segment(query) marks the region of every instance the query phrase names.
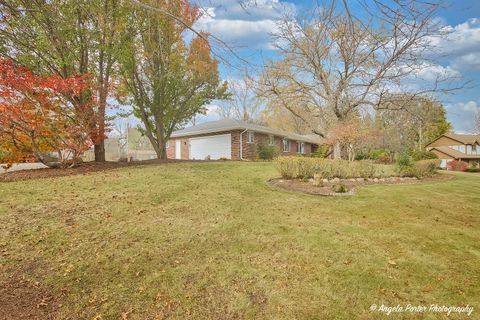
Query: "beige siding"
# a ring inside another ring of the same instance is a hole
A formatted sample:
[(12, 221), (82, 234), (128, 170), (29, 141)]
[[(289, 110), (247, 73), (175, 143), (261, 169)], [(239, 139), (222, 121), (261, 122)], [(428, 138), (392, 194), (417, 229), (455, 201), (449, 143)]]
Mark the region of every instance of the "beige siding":
[(426, 147), (430, 147), (449, 146), (460, 145), (464, 145), (464, 143), (462, 143), (453, 139), (443, 136), (441, 137), (430, 144)]

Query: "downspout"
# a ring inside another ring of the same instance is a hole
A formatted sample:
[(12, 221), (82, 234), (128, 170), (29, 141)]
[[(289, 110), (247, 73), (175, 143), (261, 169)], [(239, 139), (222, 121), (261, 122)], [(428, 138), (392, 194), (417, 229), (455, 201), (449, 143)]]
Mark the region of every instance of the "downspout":
[(240, 160), (244, 160), (243, 157), (243, 134), (248, 130), (246, 129), (240, 133)]

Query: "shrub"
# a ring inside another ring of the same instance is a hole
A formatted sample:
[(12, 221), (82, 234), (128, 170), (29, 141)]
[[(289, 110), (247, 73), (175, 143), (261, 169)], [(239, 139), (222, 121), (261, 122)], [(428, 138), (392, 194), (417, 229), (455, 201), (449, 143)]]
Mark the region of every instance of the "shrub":
[(413, 151), (411, 154), (412, 159), (415, 161), (425, 160), (432, 159), (438, 159), (438, 156), (434, 153), (430, 151)]
[(387, 164), (392, 162), (391, 157), (392, 159), (390, 150), (381, 148), (379, 149), (364, 150), (360, 152), (359, 152), (355, 159), (358, 160), (375, 160), (375, 162)]
[(475, 173), (480, 172), (480, 168), (468, 168), (464, 171), (467, 172)]
[(313, 158), (288, 156), (286, 157), (278, 157), (275, 161), (276, 166), (283, 178), (290, 179), (306, 179), (313, 178), (315, 173), (318, 178), (325, 179), (340, 178), (344, 179), (355, 178), (365, 178), (382, 177), (386, 176), (383, 166), (373, 164), (372, 162), (366, 161), (355, 161), (337, 160)]
[(336, 184), (338, 185), (333, 185), (332, 187), (332, 191), (336, 193), (346, 193), (347, 191), (347, 189), (345, 185), (341, 184)]
[(414, 176), (420, 179), (433, 176), (437, 171), (437, 167), (438, 168), (440, 164), (440, 160), (435, 160), (431, 159), (429, 160), (425, 160), (417, 161), (414, 165), (412, 171), (413, 176)]
[(330, 148), (328, 145), (319, 145), (316, 151), (311, 153), (311, 156), (315, 158), (326, 158), (328, 155)]
[(447, 163), (447, 169), (453, 171), (465, 171), (468, 167), (468, 163), (465, 162), (460, 160), (452, 160)]
[(273, 160), (278, 153), (276, 146), (272, 145), (258, 145), (257, 149), (258, 157), (263, 160)]
[(315, 167), (317, 164), (317, 159), (305, 157), (286, 156), (284, 157), (279, 157), (275, 159), (275, 164), (282, 177), (288, 179), (302, 178), (303, 179), (307, 178), (312, 178), (315, 171)]
[(387, 164), (392, 163), (392, 154), (390, 150), (386, 149), (375, 149), (370, 151), (370, 155), (371, 159), (372, 159), (379, 163)]
[(404, 153), (397, 159), (396, 164), (396, 170), (400, 175), (405, 176), (413, 176), (413, 166), (414, 164), (411, 158), (408, 154), (409, 153)]

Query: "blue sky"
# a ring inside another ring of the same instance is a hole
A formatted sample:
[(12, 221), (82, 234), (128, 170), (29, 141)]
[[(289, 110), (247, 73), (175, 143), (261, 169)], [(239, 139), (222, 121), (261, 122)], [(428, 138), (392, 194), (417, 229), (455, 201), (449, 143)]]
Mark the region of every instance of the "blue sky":
[[(474, 130), (474, 115), (480, 108), (480, 0), (453, 0), (438, 12), (438, 17), (450, 32), (449, 39), (438, 44), (442, 57), (438, 66), (433, 66), (431, 72), (446, 70), (463, 76), (465, 80), (471, 81), (469, 86), (451, 95), (439, 97), (446, 107), (448, 118), (457, 132), (469, 132)], [(301, 12), (309, 9), (312, 0), (294, 1), (270, 0), (249, 0), (256, 5), (248, 6), (246, 11), (239, 5), (237, 0), (199, 0), (201, 5), (209, 12), (202, 19), (199, 24), (202, 28), (236, 48), (236, 52), (254, 66), (259, 67), (265, 59), (276, 56), (272, 49), (270, 33), (275, 32), (277, 22), (282, 16), (285, 11), (296, 12)], [(221, 69), (222, 77), (227, 78), (236, 78), (239, 72), (223, 63)], [(213, 119), (217, 116), (213, 106), (210, 113), (205, 119)]]

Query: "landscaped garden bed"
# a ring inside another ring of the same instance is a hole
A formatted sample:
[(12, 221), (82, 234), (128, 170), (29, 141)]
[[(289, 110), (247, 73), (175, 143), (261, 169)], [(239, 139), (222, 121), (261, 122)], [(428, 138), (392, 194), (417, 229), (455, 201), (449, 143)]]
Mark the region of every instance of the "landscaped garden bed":
[[(354, 195), (356, 186), (357, 187), (380, 184), (384, 185), (401, 184), (416, 184), (449, 180), (453, 178), (451, 175), (439, 174), (434, 175), (434, 176), (422, 179), (419, 179), (415, 177), (400, 177), (378, 178), (374, 178), (340, 179), (336, 178), (327, 180), (326, 178), (321, 186), (314, 185), (313, 179), (306, 180), (296, 179), (289, 179), (277, 178), (269, 180), (269, 184), (273, 186), (291, 191), (301, 192), (314, 195), (333, 196)], [(338, 188), (339, 184), (345, 186), (345, 192), (335, 192), (334, 188)]]
[(427, 160), (412, 162), (407, 159), (402, 159), (395, 165), (381, 165), (366, 161), (354, 161), (336, 160), (312, 158), (290, 157), (278, 157), (275, 162), (277, 169), (283, 178), (273, 179), (268, 182), (274, 186), (289, 190), (319, 195), (353, 195), (355, 187), (360, 186), (376, 184), (407, 184), (434, 181), (448, 180), (452, 176), (437, 174), (438, 160)]

